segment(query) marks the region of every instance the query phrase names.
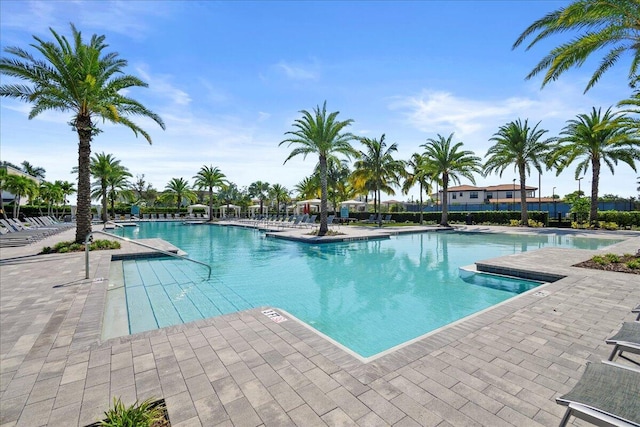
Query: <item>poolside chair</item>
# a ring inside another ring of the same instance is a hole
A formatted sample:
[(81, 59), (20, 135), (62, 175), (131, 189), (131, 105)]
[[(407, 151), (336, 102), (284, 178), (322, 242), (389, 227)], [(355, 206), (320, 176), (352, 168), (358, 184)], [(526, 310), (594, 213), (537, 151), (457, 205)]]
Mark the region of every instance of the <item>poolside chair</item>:
[(370, 214), (369, 218), (367, 220), (363, 220), (363, 222), (367, 223), (371, 223), (375, 221), (375, 214)]
[(316, 218), (317, 220), (317, 215), (311, 215), (307, 220), (304, 225), (308, 227), (313, 227), (315, 224)]
[(570, 392), (556, 399), (557, 403), (568, 407), (560, 424), (561, 427), (565, 426), (571, 416), (581, 419), (600, 426), (640, 426), (640, 370), (633, 368), (609, 362), (595, 363), (588, 362), (584, 373), (578, 382)]
[(640, 321), (640, 303), (639, 305), (635, 307), (635, 308), (630, 311), (633, 313), (637, 313), (636, 321)]
[(624, 322), (618, 333), (605, 341), (608, 344), (613, 344), (614, 348), (611, 353), (608, 360), (611, 361), (617, 356), (625, 359), (640, 366), (640, 363), (625, 356), (622, 353), (626, 351), (631, 353), (640, 354), (640, 323), (636, 322)]

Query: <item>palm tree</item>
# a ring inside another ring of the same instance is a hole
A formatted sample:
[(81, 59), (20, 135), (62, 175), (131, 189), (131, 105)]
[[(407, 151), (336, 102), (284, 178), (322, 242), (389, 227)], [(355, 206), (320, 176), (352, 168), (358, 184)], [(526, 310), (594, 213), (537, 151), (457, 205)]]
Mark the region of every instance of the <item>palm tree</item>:
[(498, 132), (494, 134), (490, 141), (496, 141), (495, 145), (489, 148), (486, 155), (487, 160), (483, 166), (485, 176), (491, 173), (498, 172), (500, 177), (507, 168), (512, 164), (519, 177), (521, 214), (521, 224), (528, 227), (528, 215), (526, 197), (526, 177), (530, 175), (531, 166), (541, 173), (550, 145), (556, 138), (541, 139), (548, 130), (538, 129), (539, 121), (533, 128), (529, 127), (527, 119), (523, 124), (519, 118), (500, 127)]
[(636, 0), (576, 0), (568, 6), (552, 12), (534, 22), (520, 35), (512, 47), (517, 47), (529, 37), (537, 34), (529, 44), (527, 50), (550, 35), (563, 33), (574, 30), (583, 30), (584, 32), (576, 38), (551, 50), (525, 78), (529, 79), (547, 69), (542, 86), (557, 79), (562, 73), (573, 67), (580, 67), (590, 55), (603, 49), (611, 47), (602, 60), (587, 85), (585, 91), (589, 90), (609, 68), (613, 66), (625, 52), (630, 51), (633, 56), (629, 73), (630, 82), (637, 77), (640, 60), (640, 2)]
[[(126, 168), (120, 164), (120, 160), (117, 160), (113, 155), (102, 152), (94, 155), (90, 161), (90, 173), (96, 180), (93, 185), (94, 190), (91, 194), (91, 198), (96, 199), (101, 199), (102, 203), (102, 214), (103, 222), (108, 221), (108, 195), (109, 179), (116, 176), (124, 171), (128, 172)], [(72, 172), (77, 172), (78, 168), (74, 167)]]
[(560, 134), (559, 144), (552, 154), (549, 161), (557, 164), (557, 174), (559, 174), (575, 161), (579, 159), (575, 174), (576, 179), (585, 174), (591, 165), (592, 180), (591, 193), (591, 204), (589, 220), (596, 227), (598, 191), (601, 163), (605, 162), (612, 174), (615, 174), (614, 167), (620, 161), (628, 164), (636, 172), (635, 161), (640, 160), (640, 141), (637, 133), (628, 127), (618, 124), (624, 121), (624, 117), (615, 115), (609, 107), (603, 115), (600, 108), (593, 107), (590, 114), (579, 114), (576, 119), (569, 120)]
[[(40, 184), (39, 191), (39, 196), (41, 199), (47, 206), (47, 215), (53, 215), (53, 204), (62, 200), (62, 189), (53, 182), (44, 181)], [(42, 214), (41, 210), (40, 212), (41, 216)]]
[(419, 184), (419, 222), (421, 226), (423, 223), (423, 193), (426, 191), (428, 195), (431, 191), (431, 182), (433, 179), (433, 171), (429, 169), (429, 165), (425, 157), (418, 153), (414, 153), (406, 164), (412, 169), (406, 173), (402, 188), (403, 193), (406, 195), (415, 184)]
[(107, 179), (108, 195), (111, 207), (112, 217), (115, 218), (115, 200), (120, 196), (130, 200), (134, 198), (133, 192), (129, 189), (130, 185), (128, 178), (133, 176), (124, 166), (113, 170)]
[(328, 230), (327, 221), (327, 158), (335, 153), (343, 154), (348, 157), (357, 154), (349, 142), (355, 138), (351, 133), (340, 133), (353, 122), (353, 120), (337, 121), (338, 111), (326, 115), (326, 100), (322, 108), (316, 107), (313, 115), (305, 110), (300, 111), (302, 118), (296, 119), (293, 125), (296, 130), (284, 133), (292, 136), (282, 141), (279, 145), (288, 143), (288, 147), (296, 145), (287, 158), (284, 163), (298, 155), (302, 155), (304, 159), (309, 154), (317, 154), (319, 158), (319, 166), (321, 190), (320, 223), (318, 236), (325, 236)]
[(260, 205), (260, 213), (263, 214), (263, 206), (264, 200), (266, 200), (268, 196), (268, 192), (270, 187), (270, 183), (260, 181), (256, 181), (249, 185), (248, 190), (248, 194), (252, 197), (258, 198)]
[(165, 187), (165, 191), (164, 196), (166, 200), (169, 200), (169, 203), (176, 201), (178, 212), (184, 198), (192, 202), (197, 199), (197, 195), (195, 193), (190, 187), (188, 181), (183, 178), (172, 178), (169, 182)]
[(280, 206), (281, 202), (285, 202), (285, 209), (287, 204), (290, 199), (290, 191), (285, 187), (279, 184), (274, 184), (269, 190), (269, 196), (271, 199), (276, 201), (276, 211), (279, 215), (280, 211)]
[(73, 183), (68, 181), (55, 180), (55, 184), (60, 188), (62, 194), (63, 210), (63, 215), (66, 210), (67, 196), (73, 194), (77, 191), (76, 190)]
[(440, 225), (444, 226), (448, 226), (448, 197), (447, 197), (449, 182), (460, 183), (460, 177), (465, 177), (475, 184), (474, 173), (481, 173), (481, 159), (473, 154), (473, 152), (460, 149), (464, 144), (459, 142), (452, 145), (453, 134), (446, 138), (438, 134), (436, 139), (431, 138), (427, 140), (427, 144), (420, 145), (426, 149), (424, 155), (427, 160), (427, 168), (440, 176), (439, 180), (442, 186), (443, 193), (442, 206), (442, 215)]
[[(365, 151), (359, 151), (358, 160), (355, 162), (353, 176), (356, 182), (368, 182), (375, 195), (374, 204), (374, 212), (378, 212), (381, 200), (381, 190), (390, 195), (396, 195), (392, 185), (400, 186), (399, 178), (405, 175), (405, 162), (393, 159), (393, 153), (398, 151), (396, 142), (386, 148), (385, 137), (383, 133), (380, 140), (361, 137), (357, 139), (365, 146)], [(382, 219), (379, 215), (379, 226), (382, 226)]]
[(8, 175), (6, 167), (0, 167), (0, 210), (2, 211), (3, 219), (7, 220), (8, 219), (4, 207), (4, 200), (2, 197), (2, 192), (6, 189), (7, 183)]
[(130, 120), (129, 116), (140, 116), (149, 117), (164, 129), (165, 125), (160, 117), (135, 100), (122, 93), (134, 87), (147, 87), (146, 83), (136, 77), (123, 73), (128, 61), (120, 58), (116, 52), (106, 53), (105, 36), (93, 35), (88, 43), (84, 43), (80, 32), (71, 23), (72, 41), (50, 29), (56, 42), (46, 41), (34, 36), (36, 43), (31, 45), (45, 58), (38, 59), (24, 49), (17, 47), (9, 47), (4, 50), (16, 58), (0, 58), (0, 73), (23, 80), (26, 84), (0, 84), (0, 96), (19, 99), (34, 104), (29, 115), (29, 120), (47, 110), (71, 112), (73, 116), (70, 124), (77, 133), (79, 141), (78, 172), (77, 223), (75, 241), (81, 243), (91, 231), (91, 197), (90, 170), (91, 140), (100, 132), (95, 117), (116, 124), (121, 124), (131, 129), (137, 137), (139, 133), (151, 144), (151, 139), (148, 133)]
[(22, 164), (22, 171), (27, 174), (34, 177), (41, 179), (45, 179), (45, 174), (46, 172), (44, 168), (32, 165), (27, 161), (24, 161), (20, 164)]
[[(348, 183), (351, 173), (346, 160), (341, 160), (333, 156), (329, 156), (327, 163), (327, 196), (331, 201), (334, 208), (334, 213), (336, 213), (339, 201), (343, 201), (349, 199), (352, 192), (351, 186)], [(315, 172), (319, 174), (319, 170)]]
[(216, 167), (203, 165), (197, 175), (193, 177), (195, 179), (194, 186), (199, 189), (208, 188), (209, 221), (213, 221), (213, 209), (214, 195), (213, 190), (216, 188), (220, 188), (227, 183), (225, 174), (224, 174)]
[(5, 182), (5, 189), (14, 195), (13, 218), (18, 218), (20, 211), (20, 204), (22, 197), (28, 197), (31, 199), (35, 197), (38, 193), (38, 186), (33, 179), (20, 175), (7, 175)]
[(231, 204), (235, 201), (241, 199), (243, 195), (235, 183), (227, 183), (222, 186), (218, 194), (218, 199), (223, 202), (226, 206), (228, 211)]
[(304, 199), (311, 199), (316, 198), (320, 196), (320, 183), (319, 174), (315, 174), (305, 178), (294, 186), (294, 190), (295, 190), (299, 198)]

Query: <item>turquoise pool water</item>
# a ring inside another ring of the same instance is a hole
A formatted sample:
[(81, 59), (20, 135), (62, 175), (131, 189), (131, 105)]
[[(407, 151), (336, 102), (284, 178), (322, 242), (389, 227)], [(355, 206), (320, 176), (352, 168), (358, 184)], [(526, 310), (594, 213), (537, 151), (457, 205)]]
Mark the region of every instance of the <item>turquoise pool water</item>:
[(125, 229), (125, 236), (135, 238), (161, 237), (188, 252), (191, 258), (210, 264), (213, 269), (211, 280), (206, 280), (207, 270), (190, 262), (171, 259), (149, 259), (123, 262), (130, 328), (133, 333), (261, 306), (280, 307), (362, 356), (369, 357), (471, 314), (489, 307), (535, 287), (539, 283), (512, 279), (489, 279), (482, 275), (462, 280), (458, 268), (479, 260), (551, 246), (597, 249), (620, 240), (589, 239), (550, 235), (522, 236), (495, 234), (422, 233), (396, 236), (391, 239), (315, 245), (265, 238), (258, 230), (218, 226), (185, 226), (177, 222), (141, 223), (139, 227)]

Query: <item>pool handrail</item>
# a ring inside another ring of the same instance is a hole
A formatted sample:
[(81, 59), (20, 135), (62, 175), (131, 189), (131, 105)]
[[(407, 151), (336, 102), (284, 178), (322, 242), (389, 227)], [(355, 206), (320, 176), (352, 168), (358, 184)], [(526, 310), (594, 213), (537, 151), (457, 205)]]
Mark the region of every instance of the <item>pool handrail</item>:
[(200, 261), (196, 260), (171, 252), (131, 239), (102, 231), (96, 230), (86, 235), (85, 242), (85, 264), (86, 270), (85, 279), (89, 279), (89, 245), (93, 234), (97, 233), (135, 244), (157, 251), (165, 255), (187, 261), (202, 265), (208, 268), (208, 274), (207, 281), (211, 278), (212, 269), (210, 265)]

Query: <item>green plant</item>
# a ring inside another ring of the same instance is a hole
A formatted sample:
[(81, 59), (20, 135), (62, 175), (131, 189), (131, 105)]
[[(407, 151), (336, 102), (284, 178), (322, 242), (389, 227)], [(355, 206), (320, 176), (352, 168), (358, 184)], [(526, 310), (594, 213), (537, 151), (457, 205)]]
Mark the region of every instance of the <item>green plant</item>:
[(634, 260), (628, 261), (626, 264), (627, 267), (631, 269), (640, 269), (640, 259), (636, 259)]
[(104, 427), (150, 427), (164, 418), (163, 408), (158, 405), (154, 405), (153, 399), (147, 399), (139, 403), (137, 401), (132, 405), (128, 407), (118, 398), (114, 398), (114, 403), (112, 408), (105, 412), (105, 419), (99, 424)]
[(509, 225), (513, 227), (516, 227), (520, 225), (520, 220), (512, 219), (510, 220), (509, 221)]
[[(44, 247), (40, 253), (41, 254), (59, 253), (78, 252), (85, 250), (85, 245), (73, 242), (72, 241), (57, 242), (53, 247)], [(96, 240), (90, 244), (89, 250), (96, 250), (121, 249), (121, 244), (117, 241), (102, 239), (104, 240)]]
[(609, 254), (605, 254), (604, 257), (608, 262), (612, 263), (616, 263), (620, 262), (620, 256), (616, 255), (617, 254), (607, 253)]
[(529, 227), (533, 227), (537, 228), (544, 227), (544, 225), (543, 223), (530, 218), (529, 217), (528, 222)]
[(606, 265), (610, 263), (604, 256), (595, 255), (592, 259), (593, 262), (600, 265)]

